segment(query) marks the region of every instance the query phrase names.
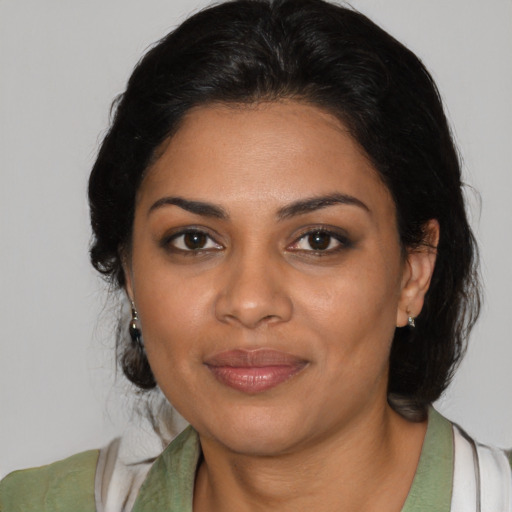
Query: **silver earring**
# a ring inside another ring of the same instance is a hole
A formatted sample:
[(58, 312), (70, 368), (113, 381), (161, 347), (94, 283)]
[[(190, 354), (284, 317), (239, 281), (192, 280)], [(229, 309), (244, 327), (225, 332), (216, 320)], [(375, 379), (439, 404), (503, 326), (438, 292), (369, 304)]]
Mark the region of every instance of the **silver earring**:
[(415, 318), (411, 316), (408, 316), (408, 326), (412, 328), (416, 327), (415, 326)]
[(143, 345), (141, 331), (138, 326), (138, 317), (134, 302), (131, 299), (131, 318), (129, 326), (129, 333), (133, 343), (140, 349), (143, 349)]

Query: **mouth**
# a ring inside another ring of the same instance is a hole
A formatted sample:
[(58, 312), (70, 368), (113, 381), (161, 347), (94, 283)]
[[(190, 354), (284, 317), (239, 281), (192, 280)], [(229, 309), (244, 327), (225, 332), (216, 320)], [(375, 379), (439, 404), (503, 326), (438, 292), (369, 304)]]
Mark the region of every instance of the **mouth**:
[(273, 388), (287, 381), (300, 372), (307, 366), (308, 362), (288, 353), (269, 349), (259, 349), (255, 350), (233, 350), (219, 353), (205, 361), (205, 365), (220, 383), (236, 390), (249, 394), (257, 394)]

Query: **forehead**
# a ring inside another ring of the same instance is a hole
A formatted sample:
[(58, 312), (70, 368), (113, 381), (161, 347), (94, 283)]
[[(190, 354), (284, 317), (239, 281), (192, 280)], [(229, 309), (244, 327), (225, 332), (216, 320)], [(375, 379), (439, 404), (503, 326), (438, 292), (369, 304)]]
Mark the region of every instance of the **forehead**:
[(139, 192), (141, 197), (158, 199), (158, 195), (170, 194), (226, 203), (247, 205), (260, 201), (270, 208), (308, 196), (323, 195), (335, 192), (350, 194), (366, 202), (394, 209), (390, 194), (364, 152), (345, 127), (336, 117), (312, 105), (291, 101), (261, 103), (256, 105), (213, 105), (194, 108), (187, 114), (178, 130), (160, 149), (158, 158), (148, 171)]

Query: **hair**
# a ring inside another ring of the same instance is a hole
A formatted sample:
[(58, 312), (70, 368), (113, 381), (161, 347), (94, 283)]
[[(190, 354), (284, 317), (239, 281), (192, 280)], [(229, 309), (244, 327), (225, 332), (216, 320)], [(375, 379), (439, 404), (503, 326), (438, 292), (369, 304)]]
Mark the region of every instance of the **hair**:
[[(321, 0), (232, 0), (196, 13), (152, 47), (137, 65), (124, 92), (114, 102), (111, 126), (103, 141), (90, 176), (89, 197), (93, 238), (90, 253), (93, 266), (119, 289), (126, 283), (121, 258), (129, 250), (137, 191), (146, 170), (157, 156), (160, 145), (178, 130), (185, 114), (193, 107), (218, 103), (239, 105), (286, 99), (306, 102), (330, 112), (342, 122), (367, 155), (393, 197), (396, 207), (398, 232), (403, 250), (420, 250), (429, 241), (424, 229), (428, 220), (437, 219), (440, 229), (436, 266), (421, 314), (416, 320), (416, 329), (397, 327), (391, 349), (388, 394), (391, 405), (411, 419), (424, 417), (428, 406), (444, 392), (464, 351), (468, 335), (479, 314), (480, 300), (476, 244), (466, 216), (460, 165), (436, 85), (425, 67), (413, 53), (361, 13)], [(126, 376), (143, 390), (157, 386), (143, 350), (129, 340), (124, 327), (119, 331), (118, 354)]]

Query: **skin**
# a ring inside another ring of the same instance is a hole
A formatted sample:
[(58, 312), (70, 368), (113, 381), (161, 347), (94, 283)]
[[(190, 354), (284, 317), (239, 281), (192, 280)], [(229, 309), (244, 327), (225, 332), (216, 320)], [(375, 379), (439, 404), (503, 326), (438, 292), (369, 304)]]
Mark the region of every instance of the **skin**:
[[(426, 424), (408, 422), (391, 410), (386, 399), (389, 353), (395, 327), (406, 325), (408, 315), (419, 315), (435, 264), (435, 251), (402, 251), (398, 237), (394, 200), (363, 152), (338, 119), (313, 106), (288, 100), (249, 106), (206, 106), (190, 110), (178, 132), (161, 148), (160, 156), (147, 173), (138, 192), (131, 251), (126, 257), (127, 294), (135, 301), (150, 365), (162, 392), (199, 433), (204, 456), (196, 477), (194, 511), (310, 510), (323, 511), (399, 511), (408, 493), (421, 450)], [(272, 388), (253, 393), (237, 390), (218, 380), (207, 364), (218, 352), (263, 349), (277, 350), (305, 363), (296, 374)], [(305, 212), (290, 207), (299, 201), (340, 194), (345, 202), (311, 204)], [(438, 224), (432, 220), (427, 227), (431, 242), (437, 241)], [(216, 209), (192, 208), (181, 200), (211, 204)]]

